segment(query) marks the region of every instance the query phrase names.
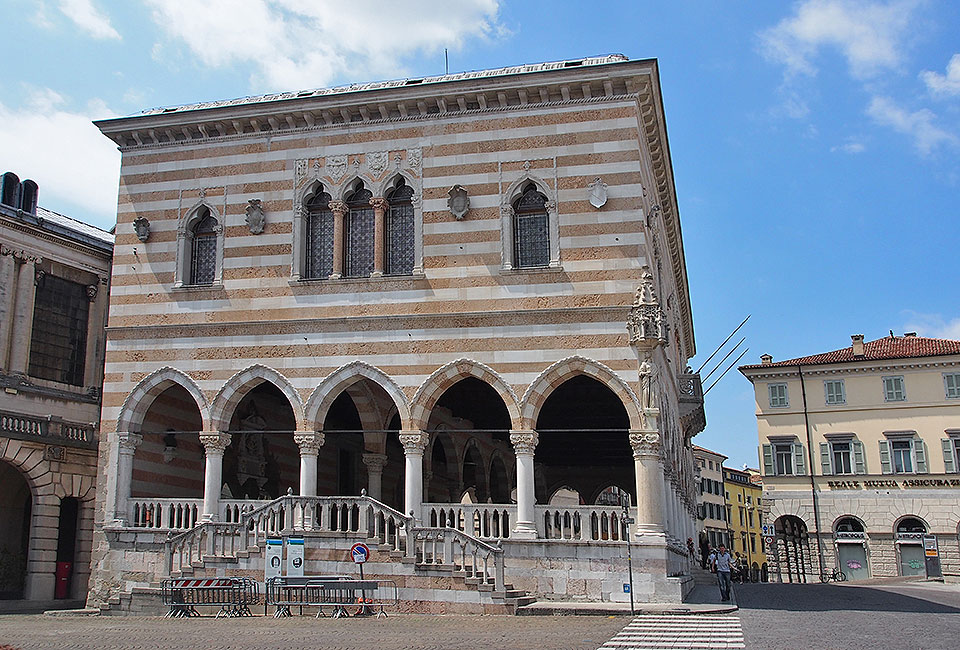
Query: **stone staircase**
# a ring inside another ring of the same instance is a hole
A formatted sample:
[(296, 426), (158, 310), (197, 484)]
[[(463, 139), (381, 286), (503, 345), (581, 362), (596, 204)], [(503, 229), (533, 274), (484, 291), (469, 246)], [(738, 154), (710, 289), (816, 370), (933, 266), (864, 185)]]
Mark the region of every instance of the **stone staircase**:
[[(408, 603), (408, 611), (452, 612), (466, 602), (473, 602), (475, 612), (516, 614), (516, 609), (537, 600), (505, 581), (502, 549), (452, 527), (416, 527), (414, 520), (365, 495), (358, 497), (303, 497), (288, 495), (242, 514), (237, 522), (205, 522), (166, 540), (164, 572), (171, 578), (192, 577), (244, 576), (262, 580), (266, 538), (296, 536), (308, 539), (306, 561), (312, 573), (330, 575), (352, 573), (355, 569), (349, 559), (349, 547), (356, 542), (365, 542), (372, 551), (365, 571), (369, 579), (394, 580), (399, 588), (402, 603)], [(102, 608), (102, 613), (127, 612), (153, 615), (160, 601), (160, 585), (158, 581), (112, 599)], [(475, 592), (472, 598), (462, 592)]]

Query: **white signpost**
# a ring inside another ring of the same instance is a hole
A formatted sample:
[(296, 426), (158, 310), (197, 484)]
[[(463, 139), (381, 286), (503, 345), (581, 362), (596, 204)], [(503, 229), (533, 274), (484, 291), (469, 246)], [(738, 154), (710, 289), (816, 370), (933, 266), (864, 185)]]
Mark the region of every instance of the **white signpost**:
[(289, 577), (300, 577), (304, 576), (304, 553), (305, 549), (304, 538), (291, 537), (287, 539), (286, 574)]

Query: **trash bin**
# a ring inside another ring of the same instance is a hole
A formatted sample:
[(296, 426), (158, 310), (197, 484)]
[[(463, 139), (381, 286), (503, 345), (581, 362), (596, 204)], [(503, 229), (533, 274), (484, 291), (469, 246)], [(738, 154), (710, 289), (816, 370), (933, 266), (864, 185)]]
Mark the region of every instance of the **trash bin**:
[(65, 599), (69, 598), (70, 586), (72, 570), (72, 562), (57, 562), (55, 573), (55, 599)]

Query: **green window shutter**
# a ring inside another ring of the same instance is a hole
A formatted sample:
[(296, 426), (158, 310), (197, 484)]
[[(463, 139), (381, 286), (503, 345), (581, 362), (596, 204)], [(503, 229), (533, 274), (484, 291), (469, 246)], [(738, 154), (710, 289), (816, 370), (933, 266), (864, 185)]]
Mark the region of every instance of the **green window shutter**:
[(806, 474), (804, 451), (803, 445), (799, 443), (795, 443), (793, 447), (794, 455), (794, 465), (795, 475), (801, 476)]
[(927, 461), (926, 444), (921, 440), (913, 440), (912, 445), (916, 467), (916, 473), (928, 473)]
[(888, 474), (892, 473), (892, 468), (890, 450), (889, 441), (885, 440), (881, 440), (879, 443), (879, 448), (882, 471), (883, 474)]
[(866, 474), (866, 466), (864, 450), (862, 442), (854, 440), (852, 444), (853, 450), (856, 474)]
[(944, 462), (946, 473), (954, 473), (957, 471), (954, 456), (954, 441), (950, 438), (946, 438), (941, 440)]
[(762, 444), (762, 458), (764, 473), (765, 476), (773, 476), (774, 474), (773, 449), (771, 444)]
[(822, 472), (822, 475), (831, 475), (832, 473), (831, 457), (830, 452), (830, 447), (829, 443), (820, 443), (820, 456)]

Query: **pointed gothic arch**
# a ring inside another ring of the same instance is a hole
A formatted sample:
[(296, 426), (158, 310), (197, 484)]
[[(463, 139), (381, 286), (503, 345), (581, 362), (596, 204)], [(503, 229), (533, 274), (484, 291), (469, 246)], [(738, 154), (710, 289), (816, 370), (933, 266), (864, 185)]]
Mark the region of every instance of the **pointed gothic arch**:
[(215, 223), (210, 231), (215, 239), (215, 250), (212, 251), (214, 268), (212, 274), (212, 281), (202, 283), (217, 286), (222, 284), (224, 254), (224, 243), (225, 223), (223, 214), (206, 198), (202, 198), (188, 209), (184, 211), (178, 221), (177, 234), (175, 277), (174, 289), (195, 284), (191, 271), (194, 260), (195, 227), (211, 218)]
[(286, 397), (293, 412), (297, 430), (304, 430), (303, 406), (298, 392), (287, 378), (277, 371), (262, 364), (255, 364), (233, 375), (224, 385), (213, 399), (210, 411), (210, 430), (227, 431), (234, 411), (245, 395), (252, 389), (264, 382), (272, 383)]
[(120, 432), (139, 432), (143, 424), (143, 420), (155, 398), (173, 385), (178, 385), (187, 391), (194, 400), (199, 411), (204, 430), (210, 430), (210, 407), (205, 396), (197, 384), (189, 375), (175, 368), (167, 366), (153, 372), (142, 379), (129, 394), (122, 405), (117, 421), (116, 430)]
[(304, 420), (308, 427), (312, 427), (316, 430), (321, 430), (328, 411), (334, 400), (345, 390), (354, 384), (365, 379), (381, 387), (392, 400), (399, 415), (402, 429), (407, 429), (410, 418), (410, 407), (406, 395), (391, 377), (378, 368), (362, 361), (354, 361), (339, 368), (329, 375), (318, 385), (309, 398), (304, 409)]
[(535, 428), (541, 408), (554, 389), (572, 377), (583, 375), (596, 380), (608, 388), (620, 399), (629, 418), (630, 429), (642, 429), (642, 419), (639, 400), (628, 384), (608, 367), (600, 362), (577, 355), (560, 360), (546, 369), (530, 384), (521, 401), (521, 428), (526, 429)]
[(463, 358), (445, 364), (428, 377), (419, 388), (411, 401), (410, 412), (410, 428), (423, 430), (427, 428), (431, 412), (444, 392), (450, 387), (461, 380), (470, 377), (476, 378), (486, 383), (501, 397), (509, 415), (512, 429), (520, 428), (520, 416), (519, 401), (513, 389), (498, 373), (488, 366), (473, 360)]

